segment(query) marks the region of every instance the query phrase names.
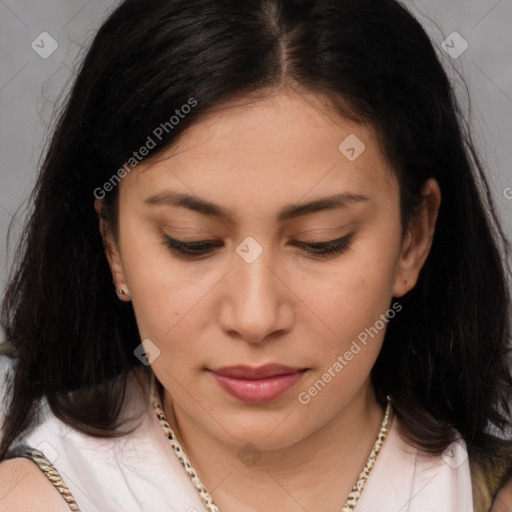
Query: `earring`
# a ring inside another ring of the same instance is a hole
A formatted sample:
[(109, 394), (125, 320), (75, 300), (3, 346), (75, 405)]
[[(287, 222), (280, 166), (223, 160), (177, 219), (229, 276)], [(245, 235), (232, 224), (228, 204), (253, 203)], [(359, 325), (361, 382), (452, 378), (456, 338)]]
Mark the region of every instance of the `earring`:
[(123, 289), (117, 287), (116, 283), (113, 283), (115, 288), (115, 291), (119, 299), (120, 298), (121, 300), (121, 297), (125, 296), (130, 300), (131, 300), (130, 298)]

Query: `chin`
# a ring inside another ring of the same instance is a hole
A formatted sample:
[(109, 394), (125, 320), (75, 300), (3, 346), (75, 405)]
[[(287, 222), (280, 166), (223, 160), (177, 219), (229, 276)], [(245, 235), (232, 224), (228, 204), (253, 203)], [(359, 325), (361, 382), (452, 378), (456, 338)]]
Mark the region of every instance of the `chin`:
[(262, 412), (259, 418), (255, 418), (253, 414), (245, 416), (243, 412), (235, 411), (231, 415), (223, 414), (224, 421), (220, 422), (225, 429), (221, 428), (217, 429), (217, 434), (223, 437), (225, 442), (235, 445), (238, 448), (250, 443), (263, 451), (267, 451), (282, 449), (301, 441), (306, 436), (308, 431), (305, 428), (304, 422), (298, 422), (293, 414), (278, 412)]

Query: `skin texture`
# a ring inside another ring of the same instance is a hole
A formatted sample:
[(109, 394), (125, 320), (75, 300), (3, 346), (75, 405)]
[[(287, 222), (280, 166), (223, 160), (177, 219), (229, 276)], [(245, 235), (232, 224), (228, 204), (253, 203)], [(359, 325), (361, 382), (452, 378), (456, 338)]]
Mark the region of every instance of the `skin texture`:
[(506, 484), (501, 488), (497, 495), (492, 508), (491, 512), (512, 512), (512, 478), (510, 478)]
[[(134, 169), (120, 184), (118, 245), (100, 219), (100, 227), (114, 282), (126, 293), (120, 300), (132, 300), (142, 340), (149, 339), (161, 351), (151, 366), (165, 389), (164, 409), (184, 448), (222, 512), (340, 510), (374, 443), (384, 412), (376, 400), (368, 377), (382, 345), (385, 329), (381, 329), (325, 387), (305, 405), (298, 402), (298, 394), (309, 389), (349, 348), (360, 332), (375, 325), (394, 300), (413, 288), (430, 249), (441, 196), (437, 182), (427, 181), (423, 208), (403, 240), (401, 231), (398, 182), (371, 129), (333, 115), (323, 98), (303, 92), (277, 91), (258, 101), (228, 104), (183, 133), (177, 145)], [(230, 396), (218, 386), (208, 369), (241, 364), (258, 367), (271, 361), (308, 370), (297, 385), (277, 399), (267, 404), (247, 404)], [(211, 217), (177, 206), (144, 204), (145, 198), (169, 189), (205, 199), (230, 210), (232, 221)], [(338, 193), (361, 194), (369, 199), (279, 222), (276, 213), (286, 205), (301, 203)], [(165, 245), (163, 233), (183, 241), (216, 240), (222, 244), (204, 257), (188, 261), (177, 256)], [(292, 242), (326, 241), (353, 234), (348, 250), (326, 259), (309, 253)], [(337, 147), (352, 133), (365, 143), (365, 151), (352, 162)], [(235, 250), (250, 235), (263, 250), (259, 257), (249, 264)], [(249, 468), (238, 456), (249, 441), (262, 458)], [(99, 213), (102, 201), (96, 199), (95, 208)]]
[(32, 461), (22, 458), (3, 461), (0, 465), (0, 512), (25, 512), (29, 510), (37, 510), (43, 512), (69, 512), (69, 507), (57, 490), (37, 466)]

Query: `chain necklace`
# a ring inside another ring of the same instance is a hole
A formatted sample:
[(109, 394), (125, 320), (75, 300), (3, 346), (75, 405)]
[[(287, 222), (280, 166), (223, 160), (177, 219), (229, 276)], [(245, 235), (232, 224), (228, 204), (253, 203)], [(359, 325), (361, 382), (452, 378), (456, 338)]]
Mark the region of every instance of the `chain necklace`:
[[(163, 430), (180, 462), (191, 479), (201, 498), (208, 512), (220, 512), (220, 509), (215, 505), (211, 496), (202, 482), (178, 440), (166, 417), (156, 391), (156, 378), (153, 374), (151, 382), (151, 400), (157, 417)], [(362, 470), (356, 483), (349, 494), (346, 502), (339, 512), (353, 512), (365, 486), (366, 482), (375, 463), (387, 435), (392, 413), (390, 398), (388, 395), (388, 401), (379, 432), (364, 469)]]

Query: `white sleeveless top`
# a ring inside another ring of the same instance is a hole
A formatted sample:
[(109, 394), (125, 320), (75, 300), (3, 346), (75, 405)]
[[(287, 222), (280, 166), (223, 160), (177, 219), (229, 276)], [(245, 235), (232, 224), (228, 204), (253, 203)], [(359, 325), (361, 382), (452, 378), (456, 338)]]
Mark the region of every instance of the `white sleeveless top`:
[[(146, 401), (140, 393), (134, 393), (130, 404), (125, 407), (127, 411), (144, 410), (143, 421), (134, 432), (120, 438), (108, 439), (94, 438), (79, 432), (60, 421), (51, 413), (45, 401), (42, 402), (43, 422), (15, 444), (25, 444), (42, 452), (58, 471), (82, 512), (203, 512), (207, 511), (197, 490), (173, 450), (154, 411), (148, 392)], [(388, 433), (354, 512), (472, 512), (473, 508), (470, 468), (463, 440), (447, 449), (442, 456), (430, 458), (404, 442), (397, 428), (397, 417), (393, 414)]]

